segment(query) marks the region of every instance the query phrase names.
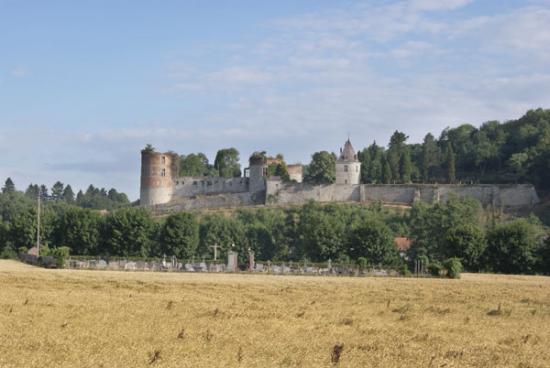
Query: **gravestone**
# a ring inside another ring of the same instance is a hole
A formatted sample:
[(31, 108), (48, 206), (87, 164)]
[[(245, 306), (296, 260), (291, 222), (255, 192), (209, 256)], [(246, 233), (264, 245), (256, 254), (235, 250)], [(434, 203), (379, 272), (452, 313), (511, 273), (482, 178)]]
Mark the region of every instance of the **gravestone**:
[(254, 256), (255, 258), (255, 252), (249, 249), (248, 255), (249, 265), (249, 271), (253, 271), (254, 269), (255, 261)]
[(207, 272), (208, 270), (207, 266), (205, 262), (201, 262), (199, 265), (199, 270), (202, 272)]
[(228, 254), (228, 258), (227, 271), (229, 272), (233, 272), (237, 271), (238, 267), (238, 253), (233, 251), (229, 251)]

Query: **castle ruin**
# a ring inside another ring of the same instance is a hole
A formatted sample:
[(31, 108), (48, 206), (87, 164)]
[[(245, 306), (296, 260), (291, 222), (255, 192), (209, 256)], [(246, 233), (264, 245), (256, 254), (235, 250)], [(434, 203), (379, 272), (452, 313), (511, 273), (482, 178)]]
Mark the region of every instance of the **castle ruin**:
[(340, 150), (335, 166), (335, 184), (313, 185), (303, 182), (303, 165), (297, 164), (287, 166), (290, 182), (285, 182), (279, 177), (267, 177), (267, 168), (270, 163), (274, 163), (277, 159), (267, 159), (265, 155), (254, 153), (249, 160), (249, 167), (245, 168), (243, 177), (227, 178), (214, 176), (196, 177), (178, 175), (178, 155), (171, 152), (161, 153), (150, 150), (143, 150), (141, 154), (141, 174), (140, 205), (150, 206), (168, 211), (173, 210), (238, 207), (256, 205), (298, 205), (306, 203), (311, 200), (321, 202), (354, 202), (365, 203), (380, 202), (384, 204), (411, 205), (417, 201), (432, 203), (448, 200), (452, 196), (475, 198), (485, 206), (489, 205), (499, 208), (512, 208), (516, 209), (529, 208), (538, 203), (539, 199), (534, 187), (529, 184), (504, 185), (488, 184), (360, 184), (361, 164), (349, 138)]

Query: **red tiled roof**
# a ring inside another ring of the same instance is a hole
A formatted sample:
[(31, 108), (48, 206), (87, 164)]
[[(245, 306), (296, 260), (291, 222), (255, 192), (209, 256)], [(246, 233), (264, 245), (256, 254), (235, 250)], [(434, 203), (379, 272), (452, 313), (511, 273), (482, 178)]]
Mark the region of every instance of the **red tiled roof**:
[(398, 250), (403, 252), (408, 250), (410, 248), (411, 244), (411, 239), (410, 239), (406, 237), (395, 237), (394, 240), (395, 245)]

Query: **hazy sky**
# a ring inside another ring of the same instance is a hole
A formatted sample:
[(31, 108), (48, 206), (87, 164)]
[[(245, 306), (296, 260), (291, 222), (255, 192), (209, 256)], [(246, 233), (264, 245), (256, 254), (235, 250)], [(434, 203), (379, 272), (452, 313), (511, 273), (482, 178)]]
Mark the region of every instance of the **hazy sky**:
[(0, 181), (10, 175), (21, 190), (31, 182), (52, 185), (56, 179), (82, 189), (90, 185), (118, 188), (137, 200), (139, 188), (139, 150), (149, 142), (159, 149), (185, 153), (203, 151), (213, 160), (217, 148), (235, 146), (244, 161), (254, 149), (284, 154), (288, 162), (308, 162), (312, 152), (320, 150), (337, 151), (349, 134), (357, 150), (375, 141), (384, 144), (396, 128), (410, 135), (410, 142), (420, 142), (428, 131), (438, 135), (443, 128), (466, 122), (478, 125), (487, 120), (518, 118), (529, 108), (550, 107), (550, 1), (448, 0), (382, 1), (291, 0), (173, 1), (46, 1), (0, 0)]

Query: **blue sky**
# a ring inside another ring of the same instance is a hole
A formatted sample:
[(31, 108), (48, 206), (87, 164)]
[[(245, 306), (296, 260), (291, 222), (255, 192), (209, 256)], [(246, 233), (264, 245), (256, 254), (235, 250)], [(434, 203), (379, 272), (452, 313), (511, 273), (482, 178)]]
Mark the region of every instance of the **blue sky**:
[(44, 1), (0, 0), (0, 181), (9, 175), (22, 190), (31, 182), (52, 185), (57, 179), (83, 190), (89, 184), (118, 188), (137, 200), (139, 188), (139, 151), (147, 142), (162, 150), (173, 150), (180, 153), (204, 152), (213, 160), (217, 148), (233, 146), (240, 150), (243, 163), (254, 149), (284, 154), (288, 161), (308, 163), (311, 153), (320, 150), (337, 151), (349, 133), (357, 149), (376, 141), (385, 145), (395, 128), (408, 133), (411, 142), (420, 142), (427, 131), (438, 135), (443, 128), (466, 122), (478, 125), (487, 120), (519, 118), (528, 108), (550, 107), (550, 0), (519, 1), (451, 0), (370, 1), (283, 0), (273, 1)]

